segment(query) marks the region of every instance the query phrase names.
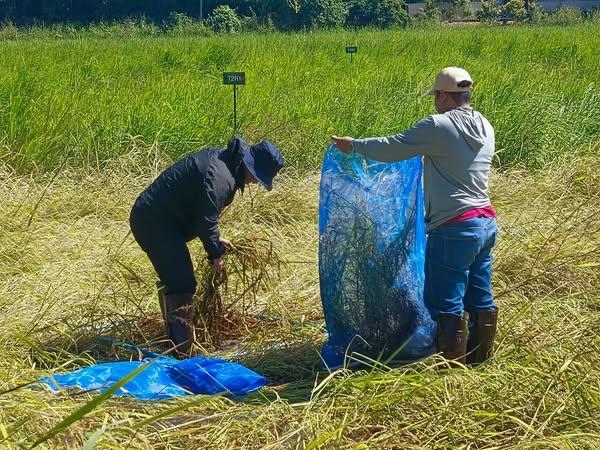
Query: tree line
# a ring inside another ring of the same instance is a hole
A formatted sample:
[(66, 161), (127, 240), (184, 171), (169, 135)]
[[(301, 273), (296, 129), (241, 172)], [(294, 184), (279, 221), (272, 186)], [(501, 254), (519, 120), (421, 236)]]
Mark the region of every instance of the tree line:
[(162, 32), (200, 35), (211, 33), (263, 30), (294, 30), (310, 28), (326, 28), (348, 26), (374, 26), (383, 28), (416, 24), (433, 24), (448, 20), (464, 19), (494, 22), (500, 19), (518, 22), (569, 24), (591, 19), (597, 20), (598, 12), (584, 12), (571, 8), (563, 8), (547, 14), (535, 0), (482, 0), (481, 9), (475, 13), (471, 6), (471, 0), (424, 0), (424, 6), (415, 18), (409, 18), (406, 3), (419, 0), (0, 0), (0, 31), (32, 26), (39, 27), (67, 25), (71, 29), (99, 24), (102, 32), (113, 24), (115, 28), (121, 26), (130, 31), (136, 30), (143, 34), (156, 34)]
[(364, 25), (386, 26), (406, 24), (407, 18), (405, 0), (198, 0), (0, 0), (0, 22), (9, 22), (19, 25), (49, 25), (59, 23), (71, 23), (83, 25), (100, 22), (111, 22), (134, 18), (141, 18), (159, 25), (167, 23), (175, 17), (184, 16), (195, 19), (208, 19), (215, 16), (231, 15), (232, 11), (238, 19), (255, 21), (259, 25), (267, 25), (282, 29), (295, 29), (309, 27), (321, 27), (351, 25), (359, 26)]

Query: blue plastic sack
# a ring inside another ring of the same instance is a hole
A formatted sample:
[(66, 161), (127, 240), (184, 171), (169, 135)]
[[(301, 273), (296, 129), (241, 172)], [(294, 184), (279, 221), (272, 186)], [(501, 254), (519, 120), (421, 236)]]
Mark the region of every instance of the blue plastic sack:
[(319, 229), (320, 234), (319, 249), (320, 290), (329, 339), (322, 350), (323, 359), (330, 368), (345, 364), (347, 355), (356, 353), (373, 358), (392, 358), (396, 360), (414, 360), (432, 353), (434, 348), (434, 324), (423, 303), (425, 246), (426, 240), (421, 176), (422, 163), (420, 158), (394, 163), (377, 163), (357, 154), (345, 155), (331, 145), (324, 157), (320, 190)]
[[(235, 396), (241, 396), (259, 389), (266, 384), (266, 379), (242, 365), (215, 358), (196, 357), (180, 361), (165, 356), (152, 361), (143, 371), (115, 392), (114, 396), (128, 396), (143, 400), (159, 400), (196, 394), (227, 394)], [(76, 388), (87, 391), (103, 392), (149, 361), (139, 362), (119, 362), (99, 364), (78, 370), (68, 374), (42, 378), (40, 382), (46, 385), (54, 392), (67, 388)]]

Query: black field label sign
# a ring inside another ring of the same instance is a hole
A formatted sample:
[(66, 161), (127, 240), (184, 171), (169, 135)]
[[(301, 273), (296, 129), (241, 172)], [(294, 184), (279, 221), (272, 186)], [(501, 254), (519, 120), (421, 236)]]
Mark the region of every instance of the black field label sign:
[(359, 53), (358, 52), (358, 47), (356, 46), (352, 46), (350, 47), (346, 47), (346, 53), (351, 54)]
[(223, 83), (226, 85), (245, 85), (246, 83), (246, 79), (245, 72), (224, 72), (223, 75)]

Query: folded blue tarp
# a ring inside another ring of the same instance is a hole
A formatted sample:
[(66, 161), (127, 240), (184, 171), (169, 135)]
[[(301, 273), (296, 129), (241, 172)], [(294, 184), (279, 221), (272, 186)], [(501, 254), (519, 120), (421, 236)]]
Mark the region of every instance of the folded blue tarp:
[[(128, 396), (143, 400), (159, 400), (197, 394), (226, 394), (236, 396), (241, 396), (259, 389), (266, 384), (266, 379), (242, 365), (215, 358), (196, 357), (181, 361), (166, 357), (160, 357), (151, 362), (144, 370), (120, 388), (115, 391), (114, 396)], [(150, 360), (139, 362), (119, 362), (99, 364), (78, 370), (71, 373), (42, 378), (40, 382), (46, 385), (54, 392), (67, 388), (78, 388), (85, 391), (105, 392), (122, 379), (150, 361)]]

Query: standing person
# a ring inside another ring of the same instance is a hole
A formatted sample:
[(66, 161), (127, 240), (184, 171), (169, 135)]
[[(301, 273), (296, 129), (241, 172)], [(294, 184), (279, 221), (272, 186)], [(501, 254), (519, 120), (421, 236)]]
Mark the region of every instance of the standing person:
[(488, 183), (495, 146), (494, 129), (483, 115), (473, 109), (470, 104), (473, 81), (466, 70), (454, 67), (444, 68), (437, 76), (434, 87), (429, 94), (435, 97), (435, 107), (438, 114), (428, 116), (406, 131), (390, 137), (363, 139), (332, 136), (336, 148), (347, 153), (355, 151), (375, 161), (392, 162), (404, 160), (420, 155), (424, 157), (424, 184), (427, 234), (424, 299), (431, 316), (437, 323), (437, 350), (447, 359), (470, 364), (479, 364), (491, 356), (497, 327), (497, 313), (492, 290), (492, 251), (497, 239), (496, 215), (488, 194)]
[(200, 238), (214, 272), (222, 272), (225, 267), (223, 257), (230, 242), (220, 237), (219, 228), (219, 217), (222, 210), (232, 202), (237, 191), (243, 191), (246, 184), (259, 183), (270, 191), (274, 178), (283, 166), (284, 161), (276, 147), (267, 140), (250, 147), (242, 138), (234, 137), (226, 149), (211, 148), (193, 153), (168, 168), (137, 198), (130, 215), (130, 225), (135, 239), (148, 256), (154, 267), (164, 288), (159, 290), (159, 298), (167, 335), (175, 345), (176, 357), (188, 356), (195, 339), (193, 298), (197, 287), (187, 243), (195, 238)]

